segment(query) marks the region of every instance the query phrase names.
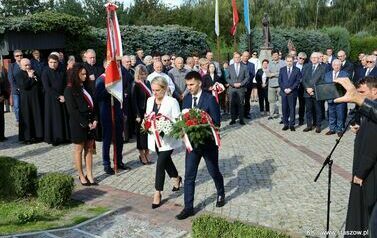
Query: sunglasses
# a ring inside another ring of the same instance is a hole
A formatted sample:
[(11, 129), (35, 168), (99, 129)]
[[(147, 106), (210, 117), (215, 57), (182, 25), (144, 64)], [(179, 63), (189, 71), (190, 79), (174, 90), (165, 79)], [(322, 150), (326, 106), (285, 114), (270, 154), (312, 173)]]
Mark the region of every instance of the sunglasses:
[(366, 61), (366, 63), (374, 63), (374, 61)]
[(24, 55), (21, 54), (19, 55), (15, 55), (15, 57), (22, 57)]
[(164, 59), (166, 60), (162, 60), (165, 62), (170, 61), (168, 60)]

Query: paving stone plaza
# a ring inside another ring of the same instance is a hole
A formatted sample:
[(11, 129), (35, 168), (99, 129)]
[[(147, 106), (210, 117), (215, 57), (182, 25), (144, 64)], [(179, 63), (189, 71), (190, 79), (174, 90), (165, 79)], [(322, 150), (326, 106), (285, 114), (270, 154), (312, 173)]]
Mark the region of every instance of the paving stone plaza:
[[(224, 116), (221, 130), (222, 144), (220, 151), (220, 168), (223, 174), (226, 192), (226, 205), (220, 209), (215, 207), (216, 192), (214, 184), (206, 169), (204, 161), (200, 163), (196, 186), (195, 203), (197, 211), (214, 213), (221, 216), (292, 232), (304, 236), (322, 237), (321, 232), (326, 231), (327, 167), (315, 184), (314, 179), (335, 142), (337, 135), (325, 136), (326, 128), (319, 135), (313, 131), (305, 133), (301, 131), (305, 126), (296, 127), (296, 132), (282, 131), (279, 119), (269, 120), (265, 117), (261, 117), (257, 111), (257, 106), (253, 104), (252, 120), (248, 120), (245, 126), (236, 125), (228, 126), (229, 120)], [(59, 171), (71, 174), (76, 178), (72, 157), (72, 144), (54, 147), (44, 143), (25, 145), (17, 142), (17, 128), (13, 125), (14, 117), (13, 113), (6, 113), (6, 142), (0, 143), (0, 156), (9, 156), (36, 164), (40, 173)], [(115, 176), (104, 175), (101, 158), (101, 143), (97, 142), (97, 153), (94, 158), (96, 176), (102, 186), (144, 196), (144, 208), (150, 210), (154, 188), (155, 164), (144, 166), (139, 162), (135, 142), (126, 143), (123, 152), (124, 162), (133, 169)], [(334, 161), (332, 187), (331, 220), (330, 226), (332, 231), (339, 234), (344, 228), (350, 186), (354, 133), (347, 131), (333, 155)], [(163, 198), (168, 204), (183, 205), (183, 188), (177, 193), (171, 192), (172, 183), (166, 178)], [(180, 175), (184, 176), (184, 148), (172, 155)], [(177, 234), (187, 235), (183, 228), (178, 230), (176, 226), (167, 229), (164, 237), (177, 237)], [(121, 225), (113, 226), (113, 230), (104, 229), (102, 233), (91, 237), (119, 237), (114, 235)], [(132, 224), (132, 219), (124, 214), (118, 222)], [(165, 210), (164, 205), (153, 213)], [(124, 206), (129, 205), (124, 200)], [(135, 210), (133, 216), (137, 216)]]

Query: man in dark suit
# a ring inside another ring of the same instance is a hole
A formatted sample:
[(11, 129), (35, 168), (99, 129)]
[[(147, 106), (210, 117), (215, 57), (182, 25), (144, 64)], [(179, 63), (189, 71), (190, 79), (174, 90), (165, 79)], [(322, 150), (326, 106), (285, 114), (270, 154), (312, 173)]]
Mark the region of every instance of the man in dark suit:
[(354, 67), (352, 63), (348, 60), (346, 60), (347, 57), (345, 51), (341, 50), (340, 50), (337, 55), (339, 60), (340, 60), (342, 64), (341, 69), (341, 70), (346, 72), (348, 73), (348, 77), (351, 78), (353, 77), (354, 69)]
[[(217, 197), (216, 206), (220, 207), (224, 206), (225, 202), (224, 179), (219, 169), (218, 158), (219, 160), (219, 154), (218, 147), (212, 138), (206, 141), (205, 144), (199, 146), (190, 152), (186, 151), (185, 166), (184, 195), (184, 202), (185, 206), (181, 213), (176, 216), (177, 220), (182, 220), (194, 215), (194, 210), (193, 206), (194, 202), (195, 184), (196, 177), (199, 164), (202, 156), (205, 160), (208, 171), (213, 179), (217, 190)], [(191, 108), (195, 107), (207, 112), (212, 119), (215, 126), (220, 127), (220, 110), (219, 105), (216, 101), (215, 97), (211, 94), (201, 90), (201, 77), (199, 73), (191, 70), (185, 77), (187, 88), (190, 93), (183, 98), (183, 109)]]
[(250, 112), (251, 105), (250, 104), (250, 100), (252, 88), (252, 81), (255, 75), (255, 65), (252, 63), (248, 61), (250, 57), (250, 55), (248, 51), (244, 51), (241, 57), (241, 64), (245, 65), (247, 67), (249, 75), (249, 81), (246, 85), (246, 89), (244, 104), (245, 102), (244, 111), (244, 117), (248, 119), (251, 119), (249, 114)]
[[(323, 64), (319, 64), (319, 55), (317, 52), (313, 52), (310, 58), (311, 63), (305, 65), (302, 71), (302, 83), (305, 90), (304, 95), (305, 99), (306, 115), (307, 127), (302, 131), (307, 132), (312, 130), (315, 123), (316, 127), (316, 133), (321, 133), (321, 124), (322, 116), (321, 103), (316, 100), (314, 88), (316, 84), (320, 83), (323, 79), (325, 72), (325, 67)], [(315, 114), (315, 119), (314, 116), (314, 112)]]
[(293, 56), (286, 56), (286, 63), (288, 65), (280, 69), (278, 81), (279, 81), (280, 93), (281, 98), (282, 96), (282, 106), (283, 120), (284, 126), (281, 130), (286, 130), (290, 129), (291, 131), (295, 131), (295, 110), (298, 92), (298, 87), (300, 82), (301, 76), (300, 70), (297, 67), (293, 66)]
[(362, 77), (363, 79), (366, 76), (377, 76), (377, 69), (376, 64), (377, 56), (373, 55), (368, 55), (366, 59), (366, 66), (368, 66), (364, 69)]
[(249, 82), (249, 78), (250, 78), (248, 70), (246, 66), (240, 62), (241, 60), (241, 56), (238, 52), (234, 52), (234, 64), (229, 66), (229, 73), (227, 76), (226, 80), (229, 85), (228, 93), (230, 101), (231, 119), (230, 125), (235, 124), (237, 116), (237, 112), (239, 117), (239, 121), (241, 125), (246, 125), (243, 119), (244, 115), (244, 101), (246, 90), (247, 85)]

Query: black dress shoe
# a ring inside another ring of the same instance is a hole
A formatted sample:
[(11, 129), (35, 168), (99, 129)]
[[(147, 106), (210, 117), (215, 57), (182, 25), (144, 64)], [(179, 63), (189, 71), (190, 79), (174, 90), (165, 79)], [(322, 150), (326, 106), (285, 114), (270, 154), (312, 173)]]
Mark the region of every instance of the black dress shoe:
[(2, 142), (7, 140), (9, 139), (5, 137), (1, 137), (3, 138), (0, 138), (0, 142)]
[(278, 123), (280, 124), (283, 124), (284, 122), (282, 120)]
[(340, 137), (344, 134), (342, 132), (337, 132), (338, 137)]
[(121, 163), (117, 165), (117, 168), (123, 170), (131, 170), (131, 167), (127, 166), (123, 163)]
[(104, 170), (105, 173), (109, 175), (114, 175), (115, 173), (115, 171), (110, 167), (105, 167)]
[(329, 131), (324, 134), (327, 135), (331, 135), (335, 134), (335, 131), (333, 131), (329, 130)]
[(92, 186), (98, 186), (98, 184), (94, 179), (92, 183), (87, 177), (86, 175), (85, 178), (87, 180), (91, 187)]
[(244, 118), (248, 119), (252, 119), (251, 118), (249, 115), (245, 115)]
[(308, 127), (304, 129), (303, 132), (307, 132), (312, 130), (314, 128), (310, 127)]
[(266, 119), (271, 120), (274, 118), (271, 116), (270, 116)]
[(194, 215), (194, 211), (192, 210), (188, 210), (184, 209), (179, 213), (181, 214), (176, 215), (176, 219), (181, 220), (183, 220), (189, 217)]
[(293, 131), (295, 131), (295, 127), (294, 126), (290, 126), (290, 130)]
[(180, 187), (182, 183), (182, 178), (183, 177), (179, 176), (179, 180), (178, 187), (173, 186), (172, 192), (173, 190), (173, 192), (181, 190), (180, 189)]
[(155, 209), (161, 206), (161, 202), (162, 198), (161, 192), (159, 195), (160, 201), (158, 204), (152, 203), (152, 209)]
[(285, 126), (281, 129), (284, 131), (288, 130), (290, 128), (287, 126)]
[(245, 122), (243, 121), (238, 122), (242, 125), (245, 125)]
[(141, 164), (146, 165), (149, 163), (147, 162), (143, 162), (141, 158), (141, 156), (139, 156), (139, 160)]
[(322, 132), (321, 131), (321, 127), (316, 127), (316, 128), (315, 132), (318, 133)]
[(86, 178), (85, 176), (85, 182), (83, 182), (81, 181), (80, 176), (78, 178), (82, 186), (90, 186), (90, 183)]
[(304, 121), (299, 121), (299, 126), (302, 126), (304, 123)]
[(219, 196), (217, 196), (216, 207), (223, 207), (225, 204), (225, 196), (223, 195)]
[(230, 125), (232, 125), (236, 123), (236, 121), (235, 120), (231, 120), (229, 124)]

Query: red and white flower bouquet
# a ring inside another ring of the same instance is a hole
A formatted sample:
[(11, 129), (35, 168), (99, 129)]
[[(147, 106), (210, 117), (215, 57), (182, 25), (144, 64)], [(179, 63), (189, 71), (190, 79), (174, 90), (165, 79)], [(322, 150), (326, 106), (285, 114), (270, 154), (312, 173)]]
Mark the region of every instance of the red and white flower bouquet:
[(159, 148), (162, 146), (163, 142), (161, 139), (164, 135), (168, 135), (172, 132), (173, 128), (173, 124), (172, 120), (168, 117), (164, 115), (159, 113), (157, 114), (153, 112), (149, 113), (151, 114), (146, 114), (141, 125), (141, 129), (143, 133), (153, 134), (155, 136), (157, 145)]

